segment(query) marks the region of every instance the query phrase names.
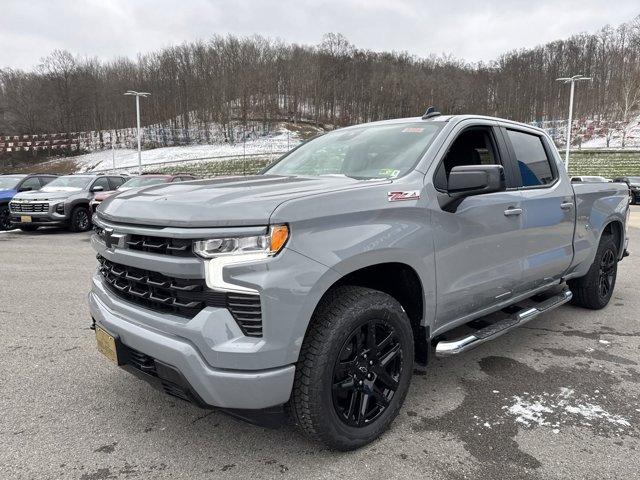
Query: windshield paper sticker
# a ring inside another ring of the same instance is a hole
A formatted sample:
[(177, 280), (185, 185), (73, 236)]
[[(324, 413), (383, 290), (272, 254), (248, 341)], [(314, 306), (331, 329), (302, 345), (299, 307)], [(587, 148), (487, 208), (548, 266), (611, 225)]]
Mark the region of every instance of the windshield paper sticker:
[(388, 192), (388, 201), (390, 202), (410, 200), (416, 200), (420, 199), (420, 190), (413, 190), (411, 191), (398, 191)]
[(407, 127), (402, 130), (401, 129), (401, 133), (420, 133), (424, 131), (424, 128), (422, 127)]
[(379, 176), (384, 177), (391, 178), (395, 178), (400, 174), (400, 170), (388, 169), (380, 169), (378, 173)]

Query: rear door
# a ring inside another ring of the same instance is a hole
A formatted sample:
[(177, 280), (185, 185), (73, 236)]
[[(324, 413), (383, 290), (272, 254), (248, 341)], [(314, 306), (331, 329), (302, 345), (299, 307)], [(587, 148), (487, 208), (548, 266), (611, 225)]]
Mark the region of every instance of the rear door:
[(550, 145), (547, 137), (532, 129), (509, 127), (501, 128), (513, 162), (518, 186), (522, 195), (523, 219), (523, 278), (518, 290), (524, 292), (529, 291), (560, 278), (570, 265), (573, 257), (573, 236), (575, 221), (575, 202), (573, 189), (567, 175), (562, 173), (564, 168), (554, 148)]

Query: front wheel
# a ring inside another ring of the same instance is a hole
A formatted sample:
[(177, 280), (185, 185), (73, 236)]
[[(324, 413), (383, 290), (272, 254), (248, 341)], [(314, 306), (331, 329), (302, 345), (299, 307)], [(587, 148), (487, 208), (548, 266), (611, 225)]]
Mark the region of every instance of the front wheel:
[(387, 429), (398, 413), (407, 393), (413, 366), (414, 348), (412, 331), (409, 319), (400, 304), (392, 297), (382, 292), (360, 287), (347, 286), (336, 288), (325, 297), (315, 313), (303, 344), (296, 372), (290, 406), (294, 422), (309, 436), (337, 450), (352, 450), (370, 443)]
[(91, 227), (91, 218), (90, 213), (88, 208), (83, 206), (75, 207), (71, 214), (70, 223), (70, 230), (73, 232), (81, 232), (88, 231)]
[(11, 229), (10, 212), (9, 207), (6, 205), (2, 205), (4, 206), (0, 206), (0, 231), (8, 230)]
[(614, 240), (613, 236), (609, 234), (604, 234), (598, 247), (595, 258), (587, 274), (583, 277), (574, 280), (570, 280), (568, 284), (573, 293), (572, 304), (583, 307), (596, 310), (604, 308), (608, 304), (613, 292), (617, 278), (618, 246)]

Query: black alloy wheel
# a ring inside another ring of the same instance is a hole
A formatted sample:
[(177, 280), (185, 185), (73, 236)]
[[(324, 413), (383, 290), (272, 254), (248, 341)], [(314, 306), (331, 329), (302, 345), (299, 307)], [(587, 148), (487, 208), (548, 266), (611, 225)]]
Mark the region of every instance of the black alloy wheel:
[(574, 305), (596, 310), (604, 308), (609, 302), (612, 296), (616, 281), (619, 246), (620, 240), (609, 233), (602, 235), (594, 260), (590, 267), (588, 272), (582, 277), (568, 281), (568, 285), (574, 295), (571, 302)]
[(331, 448), (344, 451), (356, 449), (373, 441), (386, 431), (397, 415), (407, 395), (413, 369), (414, 351), (414, 336), (410, 319), (401, 304), (389, 294), (365, 287), (345, 285), (336, 287), (327, 292), (317, 307), (304, 339), (296, 367), (293, 389), (288, 409), (295, 424), (307, 435), (324, 443)]
[(10, 230), (12, 228), (12, 224), (10, 220), (10, 211), (8, 207), (9, 206), (0, 206), (0, 231)]
[(608, 299), (610, 296), (614, 286), (616, 274), (616, 268), (617, 262), (615, 252), (611, 249), (606, 249), (601, 258), (598, 282), (598, 293), (601, 299)]
[(334, 365), (332, 395), (334, 408), (340, 419), (349, 426), (362, 427), (376, 421), (389, 405), (398, 387), (403, 365), (403, 353), (401, 345), (394, 328), (383, 320), (371, 320), (355, 329), (346, 340)]
[(72, 212), (70, 222), (70, 230), (74, 232), (83, 232), (89, 230), (91, 227), (91, 219), (90, 214), (88, 208), (81, 206), (77, 206)]

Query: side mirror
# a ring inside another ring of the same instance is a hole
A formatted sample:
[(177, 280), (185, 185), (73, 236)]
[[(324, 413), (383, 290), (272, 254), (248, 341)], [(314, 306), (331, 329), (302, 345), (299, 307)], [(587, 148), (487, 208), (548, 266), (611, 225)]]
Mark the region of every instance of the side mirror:
[(100, 192), (104, 191), (104, 187), (100, 186), (95, 186), (91, 188), (92, 193), (93, 192)]
[(458, 166), (453, 168), (449, 175), (447, 191), (451, 198), (460, 198), (470, 196), (502, 191), (506, 190), (506, 185), (503, 166), (499, 165), (472, 165), (470, 166)]

